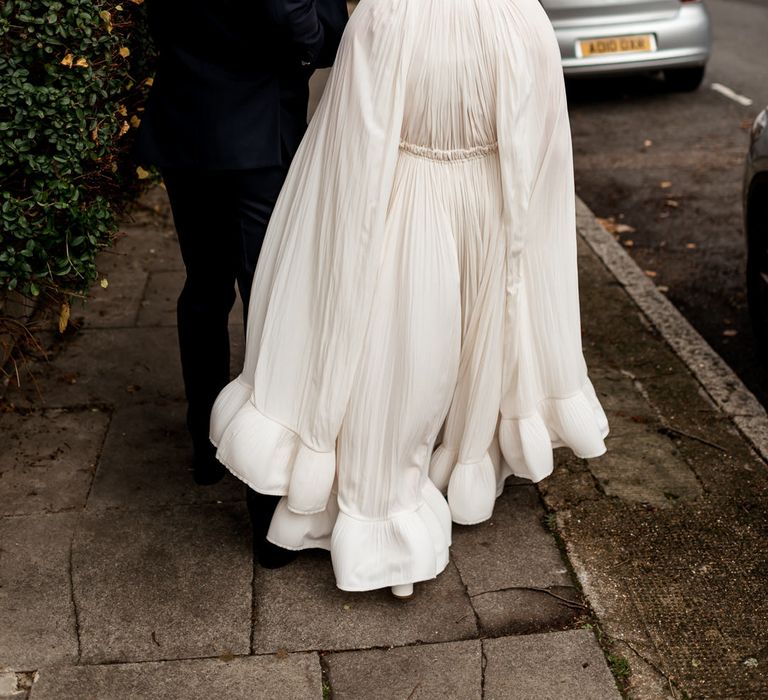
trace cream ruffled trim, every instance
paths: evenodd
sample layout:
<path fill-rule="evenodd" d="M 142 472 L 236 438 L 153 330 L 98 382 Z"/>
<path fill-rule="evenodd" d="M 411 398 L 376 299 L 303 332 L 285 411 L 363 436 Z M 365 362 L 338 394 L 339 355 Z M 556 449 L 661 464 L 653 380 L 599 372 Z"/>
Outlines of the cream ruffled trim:
<path fill-rule="evenodd" d="M 609 430 L 607 418 L 597 398 L 592 383 L 588 380 L 579 392 L 567 398 L 548 398 L 540 402 L 535 413 L 521 418 L 502 418 L 499 427 L 499 441 L 503 456 L 512 475 L 538 482 L 553 472 L 553 448 L 567 446 L 580 458 L 594 458 L 606 453 L 604 440 Z"/>
<path fill-rule="evenodd" d="M 217 448 L 216 458 L 235 475 L 253 489 L 264 494 L 287 496 L 286 507 L 296 514 L 315 514 L 325 510 L 331 493 L 336 471 L 335 452 L 318 452 L 307 446 L 296 433 L 261 413 L 251 401 L 251 388 L 238 377 L 223 389 L 213 407 L 210 439 Z"/>
<path fill-rule="evenodd" d="M 210 437 L 217 448 L 217 458 L 236 476 L 258 492 L 283 496 L 273 517 L 267 537 L 273 544 L 292 550 L 319 548 L 331 550 L 338 588 L 349 591 L 371 590 L 371 580 L 381 587 L 413 583 L 434 578 L 447 566 L 451 541 L 451 514 L 445 499 L 428 478 L 420 491 L 423 499 L 415 510 L 395 514 L 383 520 L 365 520 L 340 511 L 334 490 L 335 453 L 314 452 L 302 442 L 297 434 L 264 415 L 251 402 L 252 388 L 238 377 L 220 393 L 213 410 Z"/>
<path fill-rule="evenodd" d="M 429 472 L 430 478 L 439 490 L 447 493 L 453 521 L 459 524 L 470 525 L 485 521 L 491 517 L 495 500 L 503 489 L 504 481 L 510 474 L 537 482 L 548 476 L 553 470 L 553 449 L 562 446 L 570 447 L 578 457 L 591 458 L 602 455 L 606 450 L 604 440 L 608 433 L 608 422 L 591 384 L 588 380 L 580 392 L 567 398 L 545 399 L 540 402 L 536 412 L 523 418 L 500 418 L 498 444 L 493 444 L 478 462 L 466 463 L 458 462 L 459 448 L 443 444 L 433 453 Z"/>
<path fill-rule="evenodd" d="M 422 489 L 422 501 L 415 510 L 398 513 L 381 520 L 360 519 L 340 511 L 334 493 L 323 512 L 309 515 L 297 515 L 287 508 L 286 499 L 281 500 L 272 519 L 267 539 L 278 546 L 292 550 L 319 548 L 330 550 L 338 589 L 349 591 L 370 590 L 370 581 L 376 581 L 379 588 L 433 579 L 447 566 L 451 541 L 451 516 L 446 500 L 428 479 Z"/>
<path fill-rule="evenodd" d="M 331 552 L 337 587 L 346 591 L 368 591 L 372 580 L 382 587 L 400 585 L 433 579 L 445 569 L 449 560 L 451 517 L 447 502 L 427 478 L 422 489 L 423 502 L 414 510 L 395 514 L 383 520 L 361 520 L 341 511 L 337 517 L 331 540 Z"/>

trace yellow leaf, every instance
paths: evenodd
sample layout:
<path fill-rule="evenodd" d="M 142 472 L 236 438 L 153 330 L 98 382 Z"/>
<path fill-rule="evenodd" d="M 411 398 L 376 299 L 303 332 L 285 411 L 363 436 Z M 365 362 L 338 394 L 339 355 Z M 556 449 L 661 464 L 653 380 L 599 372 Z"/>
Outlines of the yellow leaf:
<path fill-rule="evenodd" d="M 652 278 L 657 276 L 657 272 L 652 270 L 646 270 L 644 271 L 647 276 Z"/>
<path fill-rule="evenodd" d="M 670 181 L 664 180 L 659 183 L 659 186 L 663 189 L 667 189 L 672 187 L 672 182 Z"/>
<path fill-rule="evenodd" d="M 143 3 L 145 1 L 143 0 L 131 0 L 134 4 L 139 5 Z"/>
<path fill-rule="evenodd" d="M 123 6 L 120 4 L 119 4 L 115 6 L 115 10 L 117 11 L 121 11 L 123 10 Z"/>
<path fill-rule="evenodd" d="M 67 53 L 64 57 L 61 62 L 61 65 L 63 65 L 67 67 L 71 67 L 73 63 L 73 58 L 74 60 L 73 54 L 69 53 Z"/>
<path fill-rule="evenodd" d="M 127 58 L 130 54 L 130 50 L 126 47 L 121 47 L 118 51 L 119 55 L 124 58 Z"/>
<path fill-rule="evenodd" d="M 105 10 L 103 10 L 98 14 L 105 22 L 108 33 L 112 33 L 113 26 L 111 20 L 111 13 Z"/>
<path fill-rule="evenodd" d="M 59 333 L 63 333 L 66 329 L 68 325 L 69 320 L 71 311 L 69 303 L 65 301 L 61 305 L 58 326 Z"/>
<path fill-rule="evenodd" d="M 130 124 L 135 128 L 138 128 L 140 124 L 141 120 L 135 115 L 133 115 L 130 120 Z"/>
<path fill-rule="evenodd" d="M 100 281 L 100 286 L 104 289 L 106 289 L 109 285 L 108 279 L 106 277 L 102 277 Z"/>
<path fill-rule="evenodd" d="M 125 105 L 121 104 L 118 108 L 118 113 L 123 116 L 127 116 L 127 109 Z"/>
<path fill-rule="evenodd" d="M 83 57 L 81 57 L 75 62 L 75 66 L 83 68 L 85 68 L 89 66 L 87 59 Z"/>
<path fill-rule="evenodd" d="M 150 87 L 152 86 L 154 82 L 154 78 L 153 77 L 149 77 L 145 80 L 145 84 Z"/>
<path fill-rule="evenodd" d="M 120 130 L 118 134 L 118 138 L 123 136 L 130 128 L 129 123 L 124 121 L 121 126 Z"/>
<path fill-rule="evenodd" d="M 150 173 L 146 170 L 140 166 L 139 165 L 136 169 L 136 174 L 137 172 L 138 179 L 146 179 L 150 177 Z"/>
<path fill-rule="evenodd" d="M 98 143 L 99 142 L 98 133 L 98 129 L 97 127 L 92 130 L 91 134 L 92 140 L 93 140 Z"/>

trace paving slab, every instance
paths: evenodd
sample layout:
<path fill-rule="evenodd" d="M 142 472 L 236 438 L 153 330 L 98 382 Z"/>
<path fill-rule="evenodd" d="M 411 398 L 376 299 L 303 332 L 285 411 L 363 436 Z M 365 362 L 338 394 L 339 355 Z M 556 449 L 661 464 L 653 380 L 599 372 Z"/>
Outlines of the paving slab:
<path fill-rule="evenodd" d="M 588 466 L 607 495 L 660 507 L 670 507 L 677 499 L 693 500 L 702 495 L 702 488 L 694 473 L 680 454 L 669 437 L 656 433 L 642 434 L 628 439 L 624 436 L 614 438 L 610 437 L 606 440 L 608 451 L 604 456 L 589 460 Z"/>
<path fill-rule="evenodd" d="M 319 551 L 307 551 L 287 567 L 271 571 L 257 568 L 255 578 L 256 623 L 254 628 L 253 647 L 256 652 L 357 649 L 379 646 L 399 646 L 421 642 L 453 641 L 475 637 L 478 632 L 473 611 L 455 567 L 451 564 L 437 579 L 416 585 L 414 598 L 407 601 L 397 601 L 388 589 L 359 593 L 344 592 L 336 588 L 329 555 Z"/>
<path fill-rule="evenodd" d="M 572 630 L 570 631 L 528 635 L 483 640 L 483 652 L 486 659 L 484 694 L 486 700 L 573 700 L 619 700 L 620 696 L 602 651 L 591 630 Z"/>
<path fill-rule="evenodd" d="M 45 664 L 74 663 L 78 657 L 78 646 L 75 611 L 73 606 L 70 579 L 70 546 L 77 517 L 74 513 L 55 514 L 0 518 L 0 647 L 0 665 L 16 670 L 31 670 Z"/>
<path fill-rule="evenodd" d="M 479 700 L 482 696 L 482 652 L 480 640 L 458 642 L 329 654 L 324 656 L 334 700 L 443 700 L 450 698 L 465 700 Z"/>
<path fill-rule="evenodd" d="M 0 414 L 0 432 L 3 437 L 3 449 L 0 453 L 0 515 L 15 515 L 72 510 L 84 506 L 110 419 L 109 413 L 95 409 L 55 410 Z"/>
<path fill-rule="evenodd" d="M 322 697 L 322 680 L 320 664 L 316 654 L 292 654 L 283 656 L 260 656 L 122 664 L 41 669 L 31 692 L 30 700 L 98 700 L 134 698 L 144 700 L 209 700 L 216 697 L 225 700 L 304 700 Z"/>
<path fill-rule="evenodd" d="M 543 525 L 544 511 L 534 486 L 509 485 L 497 501 L 492 518 L 483 524 L 466 527 L 454 525 L 452 555 L 470 596 L 507 588 L 565 586 L 571 585 L 570 576 L 552 535 Z"/>
<path fill-rule="evenodd" d="M 88 508 L 129 508 L 244 500 L 246 487 L 229 473 L 218 485 L 201 487 L 195 484 L 192 475 L 192 452 L 185 423 L 186 403 L 159 401 L 145 404 L 123 406 L 116 409 L 106 438 L 91 492 L 88 499 Z"/>
<path fill-rule="evenodd" d="M 134 260 L 121 260 L 125 264 L 108 270 L 100 266 L 100 278 L 90 289 L 87 300 L 83 302 L 76 301 L 72 304 L 71 313 L 72 320 L 87 327 L 129 327 L 135 325 L 149 274 L 140 267 L 139 261 Z"/>
<path fill-rule="evenodd" d="M 119 405 L 159 399 L 182 400 L 184 396 L 175 328 L 106 328 L 81 331 L 67 342 L 65 350 L 45 366 L 45 382 L 40 387 L 40 395 L 33 384 L 25 382 L 20 389 L 10 388 L 6 391 L 6 400 L 20 407 L 67 407 L 93 405 Z"/>
<path fill-rule="evenodd" d="M 525 589 L 509 589 L 479 594 L 472 597 L 472 604 L 478 618 L 482 633 L 491 636 L 500 636 L 559 630 L 575 626 L 582 620 L 586 619 L 587 611 L 583 598 L 575 588 L 566 586 L 555 586 L 539 590 Z"/>
<path fill-rule="evenodd" d="M 142 269 L 147 271 L 164 270 L 185 270 L 176 235 L 170 221 L 170 211 L 167 212 L 167 219 L 164 210 L 160 220 L 144 226 L 137 223 L 122 225 L 116 247 L 99 255 L 99 268 L 108 270 L 129 265 L 133 260 L 138 261 Z M 157 198 L 165 205 L 166 199 L 165 192 L 158 188 Z"/>
<path fill-rule="evenodd" d="M 252 559 L 248 517 L 244 504 L 231 503 L 219 505 L 183 506 L 156 510 L 108 511 L 85 511 L 74 539 L 72 561 L 75 600 L 78 608 L 82 661 L 88 663 L 174 659 L 248 653 L 250 647 Z"/>

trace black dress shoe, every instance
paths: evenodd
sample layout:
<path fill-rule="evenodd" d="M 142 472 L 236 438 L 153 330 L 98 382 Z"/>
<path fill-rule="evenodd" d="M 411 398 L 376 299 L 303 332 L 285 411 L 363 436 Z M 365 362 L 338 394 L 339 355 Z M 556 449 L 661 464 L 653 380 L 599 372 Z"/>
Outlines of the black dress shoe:
<path fill-rule="evenodd" d="M 227 472 L 227 469 L 212 455 L 198 456 L 197 453 L 193 459 L 193 477 L 196 484 L 206 486 L 213 485 L 221 481 Z"/>
<path fill-rule="evenodd" d="M 299 552 L 282 548 L 264 539 L 255 549 L 256 556 L 259 564 L 262 568 L 269 569 L 276 569 L 284 567 L 294 561 L 297 557 Z"/>
<path fill-rule="evenodd" d="M 298 552 L 282 548 L 268 541 L 266 537 L 275 509 L 281 497 L 261 494 L 248 488 L 246 499 L 251 521 L 254 554 L 261 567 L 268 569 L 276 569 L 285 566 L 293 561 L 298 556 Z"/>

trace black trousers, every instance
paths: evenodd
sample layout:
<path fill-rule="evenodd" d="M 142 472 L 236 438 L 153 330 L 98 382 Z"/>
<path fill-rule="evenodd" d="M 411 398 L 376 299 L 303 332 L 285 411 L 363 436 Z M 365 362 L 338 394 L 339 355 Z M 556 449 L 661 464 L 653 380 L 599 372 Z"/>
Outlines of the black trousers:
<path fill-rule="evenodd" d="M 187 422 L 196 459 L 213 457 L 214 449 L 208 440 L 211 409 L 219 391 L 230 381 L 230 345 L 228 318 L 236 298 L 235 287 L 237 283 L 243 303 L 244 323 L 247 318 L 248 305 L 254 272 L 270 216 L 287 172 L 286 166 L 262 169 L 225 171 L 200 171 L 166 168 L 162 172 L 170 202 L 186 273 L 186 280 L 177 303 L 178 333 L 183 378 L 188 405 Z M 278 500 L 274 497 L 267 497 L 270 503 Z"/>

